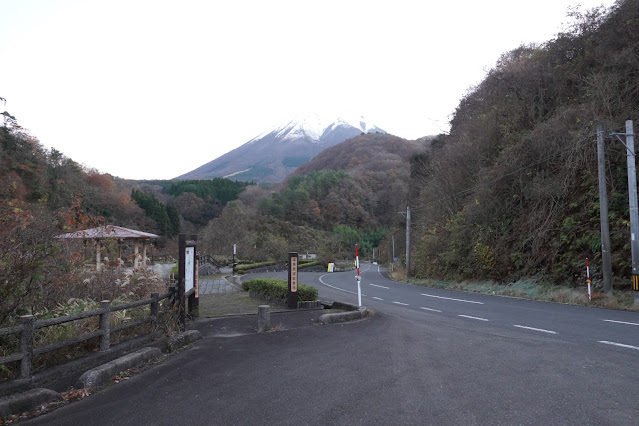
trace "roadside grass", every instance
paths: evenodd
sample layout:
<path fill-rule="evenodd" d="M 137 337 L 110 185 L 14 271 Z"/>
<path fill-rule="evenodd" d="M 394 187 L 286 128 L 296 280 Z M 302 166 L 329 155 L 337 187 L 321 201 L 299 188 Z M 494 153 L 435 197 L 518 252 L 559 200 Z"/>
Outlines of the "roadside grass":
<path fill-rule="evenodd" d="M 460 282 L 455 282 L 433 279 L 425 279 L 407 278 L 404 270 L 398 270 L 389 274 L 395 281 L 401 281 L 420 286 L 466 292 L 496 295 L 575 305 L 599 307 L 610 309 L 639 311 L 639 306 L 634 306 L 634 296 L 632 291 L 615 289 L 613 295 L 609 296 L 593 290 L 592 301 L 588 300 L 586 288 L 575 288 L 557 285 L 541 284 L 531 280 L 521 280 L 507 284 L 501 284 L 493 281 L 475 282 L 466 281 Z"/>
<path fill-rule="evenodd" d="M 200 317 L 208 317 L 229 315 L 238 314 L 257 314 L 259 306 L 266 303 L 263 301 L 250 298 L 249 293 L 245 291 L 237 291 L 235 292 L 205 294 L 200 296 L 199 307 Z"/>

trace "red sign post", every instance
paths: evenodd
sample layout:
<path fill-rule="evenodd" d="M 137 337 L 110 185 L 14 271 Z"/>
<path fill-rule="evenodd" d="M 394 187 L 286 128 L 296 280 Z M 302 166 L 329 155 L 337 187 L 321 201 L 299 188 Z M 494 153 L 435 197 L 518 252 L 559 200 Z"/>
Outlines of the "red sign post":
<path fill-rule="evenodd" d="M 361 279 L 359 265 L 358 249 L 358 245 L 356 243 L 355 247 L 356 255 L 356 259 L 357 277 L 356 275 L 358 290 L 358 306 L 361 307 L 361 287 L 360 282 L 361 284 Z"/>

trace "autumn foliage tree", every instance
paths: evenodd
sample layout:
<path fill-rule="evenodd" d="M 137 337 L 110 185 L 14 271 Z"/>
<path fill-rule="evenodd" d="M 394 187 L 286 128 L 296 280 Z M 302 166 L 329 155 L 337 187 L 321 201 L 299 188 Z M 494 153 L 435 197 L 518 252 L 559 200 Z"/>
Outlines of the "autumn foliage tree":
<path fill-rule="evenodd" d="M 71 293 L 61 291 L 60 287 L 75 282 L 69 274 L 74 263 L 80 260 L 73 252 L 62 250 L 63 243 L 54 237 L 59 234 L 111 222 L 124 226 L 135 227 L 145 223 L 144 213 L 130 198 L 128 190 L 118 181 L 109 175 L 87 170 L 55 149 L 45 150 L 36 138 L 23 131 L 13 118 L 0 126 L 0 324 L 22 313 L 30 313 L 66 301 L 60 298 Z"/>
<path fill-rule="evenodd" d="M 609 132 L 622 130 L 626 118 L 639 117 L 638 48 L 639 2 L 621 1 L 609 10 L 600 8 L 572 14 L 575 24 L 543 45 L 522 46 L 503 55 L 481 83 L 470 90 L 460 103 L 451 122 L 451 132 L 432 142 L 429 152 L 413 161 L 414 172 L 411 176 L 410 202 L 415 232 L 414 273 L 420 276 L 474 279 L 516 280 L 523 276 L 535 276 L 574 285 L 583 283 L 584 259 L 589 256 L 595 277 L 600 275 L 597 266 L 600 253 L 599 214 L 595 125 L 602 122 Z M 623 146 L 611 142 L 607 147 L 613 264 L 615 276 L 629 275 L 627 182 Z"/>

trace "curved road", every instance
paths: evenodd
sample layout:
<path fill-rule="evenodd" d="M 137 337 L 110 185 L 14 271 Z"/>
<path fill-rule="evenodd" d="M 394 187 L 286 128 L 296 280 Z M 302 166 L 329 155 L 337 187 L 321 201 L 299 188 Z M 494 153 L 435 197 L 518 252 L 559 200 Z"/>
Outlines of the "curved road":
<path fill-rule="evenodd" d="M 362 263 L 360 267 L 361 278 L 362 304 L 376 311 L 403 317 L 430 321 L 436 318 L 445 319 L 464 327 L 471 328 L 480 324 L 493 327 L 511 329 L 526 335 L 552 336 L 555 340 L 586 344 L 606 345 L 612 350 L 620 350 L 639 356 L 639 313 L 534 301 L 522 299 L 460 292 L 416 286 L 389 280 L 382 274 L 383 268 L 376 264 Z M 317 287 L 321 299 L 337 300 L 358 305 L 356 271 L 337 273 L 300 273 L 299 281 Z M 285 272 L 265 275 L 286 278 Z"/>

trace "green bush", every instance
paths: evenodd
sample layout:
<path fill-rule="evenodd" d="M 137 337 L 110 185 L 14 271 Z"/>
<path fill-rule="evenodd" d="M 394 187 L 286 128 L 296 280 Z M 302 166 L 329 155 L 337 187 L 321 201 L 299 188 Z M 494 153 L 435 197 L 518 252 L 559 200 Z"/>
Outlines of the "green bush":
<path fill-rule="evenodd" d="M 247 265 L 236 266 L 235 270 L 239 272 L 257 268 L 266 266 L 270 266 L 275 264 L 278 262 L 269 261 L 265 261 L 267 262 L 262 262 L 254 263 Z"/>
<path fill-rule="evenodd" d="M 319 264 L 319 261 L 315 260 L 310 260 L 312 261 L 303 261 L 298 265 L 298 269 L 301 269 L 317 265 Z"/>
<path fill-rule="evenodd" d="M 286 280 L 271 278 L 254 278 L 244 282 L 242 284 L 244 290 L 254 292 L 266 297 L 277 299 L 286 300 L 288 296 L 288 283 Z M 317 289 L 311 286 L 302 284 L 298 284 L 298 293 L 299 301 L 314 301 L 318 299 L 318 293 Z"/>

